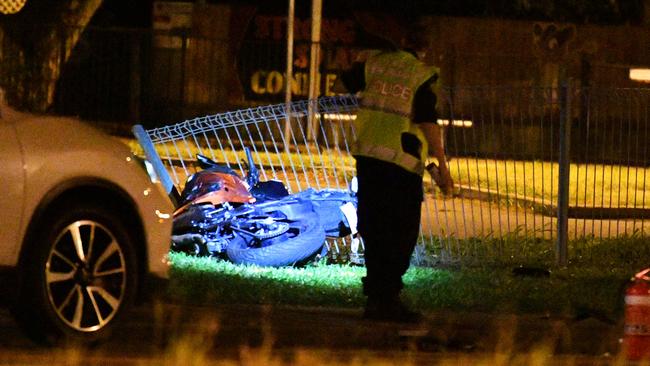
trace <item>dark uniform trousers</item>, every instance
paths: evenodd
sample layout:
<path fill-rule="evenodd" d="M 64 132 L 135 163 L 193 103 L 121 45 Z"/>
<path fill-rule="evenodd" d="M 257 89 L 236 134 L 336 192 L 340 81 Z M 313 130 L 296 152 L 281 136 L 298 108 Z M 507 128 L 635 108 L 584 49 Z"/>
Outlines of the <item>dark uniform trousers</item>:
<path fill-rule="evenodd" d="M 403 286 L 402 277 L 408 268 L 414 248 L 418 239 L 423 195 L 421 175 L 409 172 L 395 164 L 372 158 L 357 156 L 356 161 L 358 185 L 358 230 L 364 242 L 367 274 L 363 281 L 363 290 L 369 301 L 396 300 Z"/>

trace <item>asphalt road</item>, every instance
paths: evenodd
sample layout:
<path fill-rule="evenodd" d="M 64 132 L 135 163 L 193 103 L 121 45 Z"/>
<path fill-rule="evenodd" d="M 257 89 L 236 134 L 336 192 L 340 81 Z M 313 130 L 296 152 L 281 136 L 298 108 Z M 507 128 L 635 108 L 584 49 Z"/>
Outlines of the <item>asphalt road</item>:
<path fill-rule="evenodd" d="M 514 317 L 449 312 L 428 314 L 424 325 L 407 327 L 389 323 L 378 323 L 362 320 L 360 309 L 337 309 L 253 306 L 249 305 L 209 307 L 182 306 L 171 304 L 155 304 L 139 307 L 117 329 L 109 341 L 90 349 L 42 347 L 24 337 L 6 310 L 0 311 L 0 365 L 179 365 L 240 364 L 246 365 L 315 364 L 339 365 L 358 364 L 451 364 L 480 362 L 490 364 L 497 357 L 505 357 L 513 361 L 523 359 L 525 364 L 546 364 L 545 360 L 552 360 L 552 364 L 608 364 L 620 358 L 621 325 L 605 323 L 596 319 L 553 319 L 541 316 Z"/>

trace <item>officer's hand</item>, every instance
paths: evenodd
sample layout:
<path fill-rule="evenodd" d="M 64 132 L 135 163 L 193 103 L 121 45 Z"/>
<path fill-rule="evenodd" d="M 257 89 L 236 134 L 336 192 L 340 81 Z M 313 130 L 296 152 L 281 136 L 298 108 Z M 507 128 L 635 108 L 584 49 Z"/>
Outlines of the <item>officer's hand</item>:
<path fill-rule="evenodd" d="M 442 193 L 446 196 L 453 196 L 453 182 L 446 182 L 441 175 L 439 167 L 435 163 L 431 163 L 426 166 L 426 169 L 436 184 L 440 189 Z"/>
<path fill-rule="evenodd" d="M 431 163 L 426 166 L 426 169 L 432 178 L 438 185 L 441 180 L 441 176 L 440 171 L 438 167 L 435 163 Z"/>

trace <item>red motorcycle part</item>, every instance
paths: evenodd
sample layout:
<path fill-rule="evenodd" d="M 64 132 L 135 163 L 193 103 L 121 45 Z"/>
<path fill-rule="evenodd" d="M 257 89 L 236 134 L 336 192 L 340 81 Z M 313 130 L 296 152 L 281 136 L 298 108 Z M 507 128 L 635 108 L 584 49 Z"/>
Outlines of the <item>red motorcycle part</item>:
<path fill-rule="evenodd" d="M 226 173 L 202 171 L 196 177 L 194 191 L 197 191 L 195 198 L 179 208 L 174 213 L 174 217 L 184 211 L 190 204 L 211 203 L 216 206 L 226 202 L 233 203 L 254 203 L 255 199 L 251 194 L 242 180 L 236 176 Z M 218 190 L 213 188 L 218 185 Z"/>

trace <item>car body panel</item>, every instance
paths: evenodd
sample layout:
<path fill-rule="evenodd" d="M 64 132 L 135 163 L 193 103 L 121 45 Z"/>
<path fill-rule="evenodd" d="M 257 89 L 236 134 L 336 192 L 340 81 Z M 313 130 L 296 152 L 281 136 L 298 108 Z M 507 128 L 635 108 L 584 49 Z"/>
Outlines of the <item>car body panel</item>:
<path fill-rule="evenodd" d="M 0 175 L 0 186 L 3 192 L 0 207 L 0 243 L 7 243 L 0 246 L 0 258 L 9 258 L 18 246 L 20 242 L 20 237 L 17 228 L 21 226 L 21 219 L 23 210 L 24 184 L 24 175 L 22 154 L 20 145 L 17 141 L 17 137 L 14 124 L 4 121 L 0 118 L 0 167 L 2 167 L 2 172 Z"/>
<path fill-rule="evenodd" d="M 70 118 L 39 116 L 12 111 L 5 113 L 4 107 L 2 119 L 7 119 L 14 124 L 17 137 L 22 147 L 24 179 L 24 203 L 21 215 L 24 219 L 14 229 L 18 238 L 23 238 L 26 234 L 31 220 L 42 204 L 63 187 L 72 187 L 76 184 L 92 181 L 109 183 L 128 195 L 135 204 L 143 226 L 147 244 L 148 272 L 158 277 L 166 277 L 168 268 L 165 258 L 169 250 L 172 219 L 173 205 L 160 186 L 152 182 L 126 145 L 78 120 Z M 5 251 L 0 253 L 0 265 L 13 266 L 17 264 L 20 253 L 20 245 L 3 245 Z M 13 251 L 8 251 L 5 247 L 13 247 Z"/>

